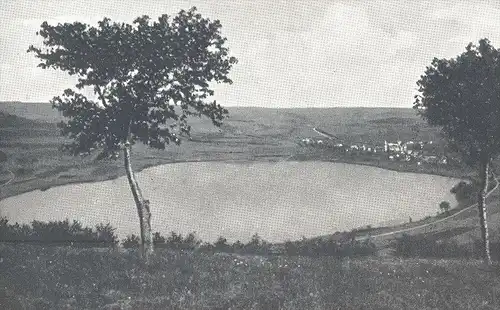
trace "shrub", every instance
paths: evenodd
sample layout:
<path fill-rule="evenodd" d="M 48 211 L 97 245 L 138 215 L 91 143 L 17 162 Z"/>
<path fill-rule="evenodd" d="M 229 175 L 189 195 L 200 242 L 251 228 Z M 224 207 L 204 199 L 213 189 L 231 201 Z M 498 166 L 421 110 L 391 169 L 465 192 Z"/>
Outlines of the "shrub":
<path fill-rule="evenodd" d="M 207 242 L 201 244 L 198 248 L 203 251 L 210 252 L 218 252 L 235 253 L 242 254 L 263 255 L 267 255 L 271 254 L 271 244 L 263 240 L 256 233 L 249 242 L 245 244 L 238 240 L 233 243 L 229 243 L 227 239 L 221 236 L 212 244 Z"/>
<path fill-rule="evenodd" d="M 243 249 L 245 245 L 241 242 L 238 240 L 234 243 L 233 243 L 231 247 L 233 252 L 241 252 Z"/>
<path fill-rule="evenodd" d="M 446 215 L 449 215 L 449 211 L 451 207 L 450 203 L 447 201 L 442 201 L 439 205 L 440 210 Z"/>
<path fill-rule="evenodd" d="M 271 248 L 269 243 L 261 238 L 257 233 L 252 236 L 252 237 L 250 241 L 242 247 L 239 251 L 243 253 L 253 254 L 266 255 L 270 254 L 271 252 Z"/>
<path fill-rule="evenodd" d="M 114 228 L 108 223 L 105 225 L 101 224 L 96 225 L 96 229 L 95 236 L 94 240 L 99 243 L 117 244 L 119 242 L 118 238 L 115 234 L 116 228 Z"/>
<path fill-rule="evenodd" d="M 194 232 L 190 232 L 185 238 L 183 244 L 185 249 L 194 249 L 198 247 L 201 243 L 201 240 L 199 240 Z"/>
<path fill-rule="evenodd" d="M 95 244 L 110 246 L 116 245 L 118 241 L 115 230 L 109 223 L 105 225 L 103 224 L 96 225 L 95 232 L 92 228 L 84 227 L 78 221 L 74 221 L 70 225 L 69 220 L 44 222 L 35 220 L 29 225 L 25 224 L 21 225 L 19 223 L 9 224 L 8 220 L 4 217 L 0 219 L 0 241 L 13 242 L 32 242 L 48 244 L 70 244 L 74 245 Z"/>
<path fill-rule="evenodd" d="M 140 238 L 137 235 L 133 234 L 132 235 L 128 235 L 123 241 L 122 239 L 122 246 L 127 249 L 130 248 L 140 247 L 139 246 L 140 242 Z"/>
<path fill-rule="evenodd" d="M 194 232 L 189 233 L 185 238 L 180 234 L 174 233 L 176 232 L 171 232 L 170 236 L 166 239 L 165 244 L 166 247 L 174 249 L 185 250 L 193 250 L 197 248 L 201 244 L 201 240 L 199 240 Z"/>
<path fill-rule="evenodd" d="M 232 252 L 233 250 L 233 249 L 229 243 L 228 245 L 227 239 L 221 236 L 216 240 L 216 241 L 213 246 L 213 250 L 215 251 L 222 252 Z"/>
<path fill-rule="evenodd" d="M 214 245 L 208 242 L 203 242 L 198 248 L 197 250 L 204 252 L 208 252 L 211 253 L 215 251 L 214 246 Z"/>
<path fill-rule="evenodd" d="M 159 232 L 155 232 L 153 235 L 153 244 L 155 244 L 157 246 L 162 247 L 165 243 L 166 239 L 162 236 L 161 235 Z"/>

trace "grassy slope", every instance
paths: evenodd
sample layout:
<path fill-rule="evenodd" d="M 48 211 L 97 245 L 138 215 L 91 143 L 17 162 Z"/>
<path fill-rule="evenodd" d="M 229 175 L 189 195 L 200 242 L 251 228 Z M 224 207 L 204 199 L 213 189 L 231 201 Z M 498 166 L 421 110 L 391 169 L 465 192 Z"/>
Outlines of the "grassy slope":
<path fill-rule="evenodd" d="M 226 254 L 213 255 L 188 252 L 162 251 L 149 267 L 141 267 L 134 252 L 98 252 L 91 250 L 71 250 L 67 248 L 44 248 L 26 245 L 12 246 L 0 246 L 0 252 L 3 258 L 0 286 L 0 307 L 8 309 L 101 309 L 105 305 L 119 306 L 124 309 L 343 309 L 498 309 L 500 305 L 500 275 L 498 270 L 485 270 L 480 263 L 475 261 L 369 258 L 341 261 L 328 257 L 318 258 L 241 256 Z"/>

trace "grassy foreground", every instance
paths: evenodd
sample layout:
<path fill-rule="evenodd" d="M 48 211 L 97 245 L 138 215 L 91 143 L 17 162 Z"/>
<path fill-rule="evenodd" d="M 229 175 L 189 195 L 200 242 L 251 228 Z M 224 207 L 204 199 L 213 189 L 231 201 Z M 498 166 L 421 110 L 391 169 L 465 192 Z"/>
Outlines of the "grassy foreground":
<path fill-rule="evenodd" d="M 159 250 L 151 265 L 147 267 L 140 264 L 137 253 L 132 250 L 90 249 L 72 249 L 68 247 L 45 247 L 33 245 L 0 245 L 1 260 L 0 295 L 0 308 L 5 309 L 420 309 L 500 309 L 500 270 L 493 268 L 487 271 L 478 261 L 379 258 L 337 259 L 330 257 L 283 257 L 245 256 L 221 253 L 213 254 L 165 250 Z"/>

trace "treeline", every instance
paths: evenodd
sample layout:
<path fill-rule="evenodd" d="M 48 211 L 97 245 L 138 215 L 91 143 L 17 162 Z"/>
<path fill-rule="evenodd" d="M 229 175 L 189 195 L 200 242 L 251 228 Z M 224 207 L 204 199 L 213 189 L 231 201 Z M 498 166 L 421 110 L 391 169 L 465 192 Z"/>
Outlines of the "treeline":
<path fill-rule="evenodd" d="M 264 255 L 316 256 L 333 256 L 340 257 L 373 255 L 377 250 L 375 246 L 370 240 L 361 242 L 352 240 L 346 241 L 340 241 L 332 239 L 310 239 L 304 238 L 298 241 L 290 241 L 280 244 L 273 244 L 262 239 L 258 234 L 254 234 L 249 242 L 245 243 L 238 241 L 231 243 L 224 237 L 219 237 L 214 243 L 204 242 L 193 233 L 184 235 L 172 232 L 166 237 L 156 232 L 153 239 L 154 244 L 156 248 L 164 248 L 185 251 L 197 251 L 211 253 L 219 252 L 243 254 Z M 120 241 L 113 228 L 109 223 L 96 225 L 95 228 L 85 227 L 77 221 L 69 222 L 69 220 L 44 222 L 40 221 L 34 221 L 30 224 L 11 224 L 4 216 L 0 221 L 0 242 L 17 243 L 32 243 L 48 245 L 69 245 L 77 247 L 117 247 L 121 244 L 125 249 L 139 248 L 140 238 L 136 235 L 132 234 Z"/>

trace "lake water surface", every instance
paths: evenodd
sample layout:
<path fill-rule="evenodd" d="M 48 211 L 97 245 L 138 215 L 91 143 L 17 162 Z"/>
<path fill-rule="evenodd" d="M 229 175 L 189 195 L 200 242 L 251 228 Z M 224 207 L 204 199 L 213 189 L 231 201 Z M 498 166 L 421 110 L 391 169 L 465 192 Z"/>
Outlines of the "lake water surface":
<path fill-rule="evenodd" d="M 174 231 L 185 234 L 194 230 L 203 241 L 213 241 L 221 235 L 232 241 L 238 240 L 246 241 L 256 232 L 266 240 L 274 242 L 333 233 L 361 226 L 408 221 L 409 216 L 416 220 L 437 213 L 440 201 L 447 200 L 455 207 L 456 201 L 450 190 L 459 180 L 440 176 L 390 171 L 374 167 L 337 163 L 319 162 L 268 162 L 246 163 L 208 162 L 189 162 L 170 164 L 149 168 L 137 174 L 144 196 L 151 201 L 153 229 L 164 234 Z M 35 191 L 8 198 L 0 201 L 0 214 L 13 222 L 28 223 L 34 219 L 46 221 L 50 220 L 77 219 L 85 225 L 110 222 L 117 229 L 120 239 L 131 233 L 139 234 L 136 208 L 126 178 L 121 177 L 115 180 L 95 183 L 74 184 L 52 188 L 46 191 Z"/>

